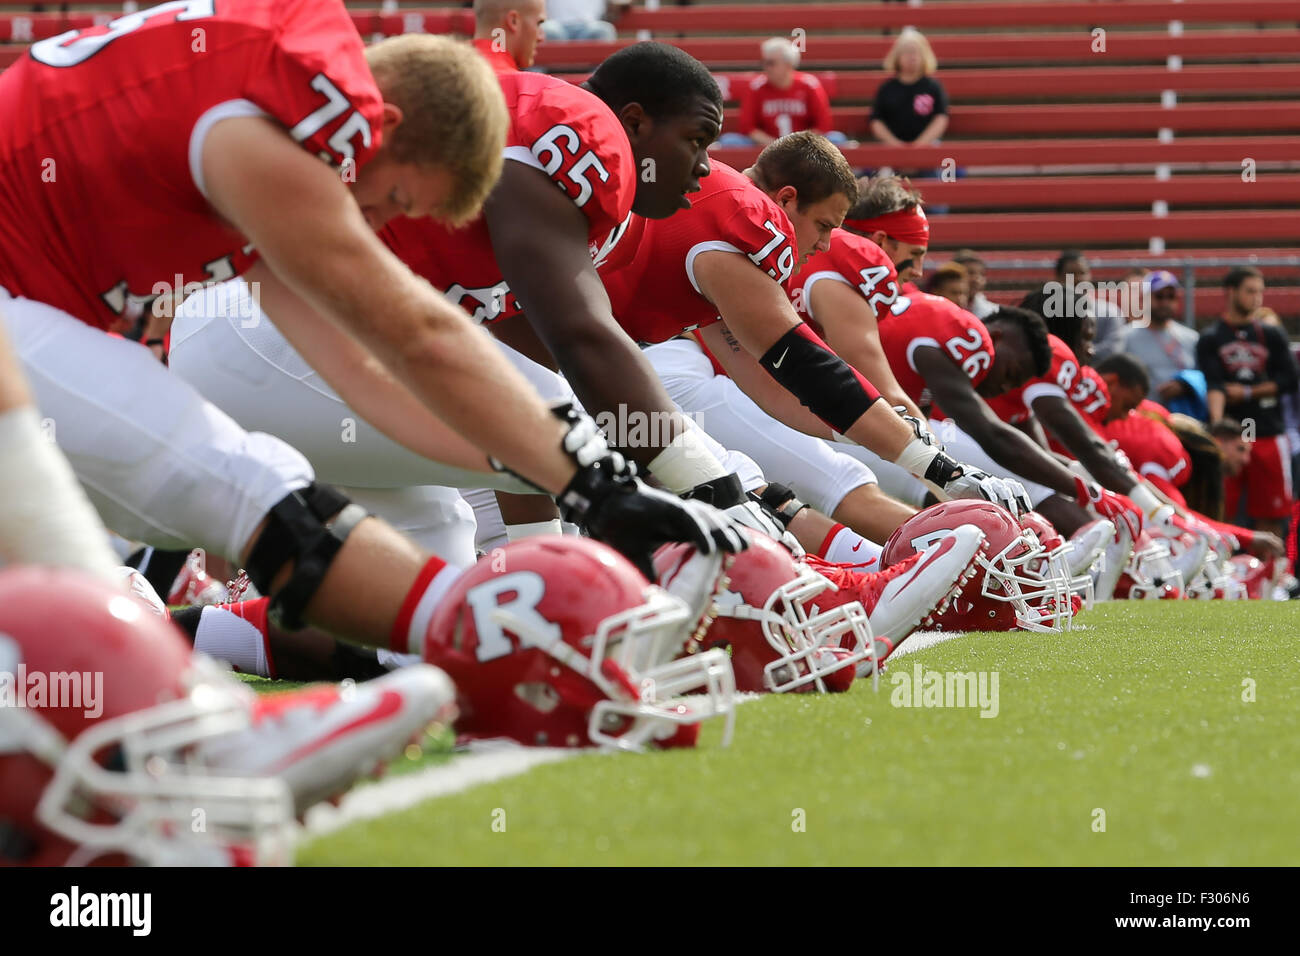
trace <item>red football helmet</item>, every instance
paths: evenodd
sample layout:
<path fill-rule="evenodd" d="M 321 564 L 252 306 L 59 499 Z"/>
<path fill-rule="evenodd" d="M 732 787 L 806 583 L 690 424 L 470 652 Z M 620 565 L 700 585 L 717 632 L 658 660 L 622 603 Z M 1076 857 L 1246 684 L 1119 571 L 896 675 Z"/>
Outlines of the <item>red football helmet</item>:
<path fill-rule="evenodd" d="M 694 622 L 685 603 L 650 583 L 619 553 L 600 543 L 581 537 L 546 535 L 515 542 L 469 569 L 455 581 L 433 616 L 424 643 L 424 659 L 446 670 L 458 688 L 458 732 L 465 739 L 510 738 L 527 745 L 563 747 L 603 746 L 626 750 L 695 745 L 701 721 L 716 715 L 725 717 L 724 744 L 729 741 L 734 717 L 734 677 L 725 653 L 715 652 L 679 657 Z M 686 700 L 684 694 L 704 695 Z"/>
<path fill-rule="evenodd" d="M 1147 530 L 1143 530 L 1139 535 L 1127 564 L 1117 583 L 1114 594 L 1115 599 L 1180 599 L 1183 595 L 1185 585 L 1181 573 L 1173 567 L 1170 552 L 1165 542 L 1151 535 Z"/>
<path fill-rule="evenodd" d="M 737 688 L 743 692 L 842 691 L 850 685 L 859 663 L 870 657 L 874 644 L 866 613 L 860 601 L 850 601 L 825 611 L 809 613 L 820 595 L 837 590 L 829 580 L 793 558 L 783 546 L 763 534 L 743 530 L 751 546 L 737 555 L 727 572 L 727 585 L 714 598 L 715 619 L 697 643 L 704 648 L 729 647 Z M 661 574 L 686 545 L 661 548 L 655 563 Z"/>
<path fill-rule="evenodd" d="M 886 568 L 918 552 L 962 524 L 973 524 L 983 531 L 987 541 L 977 557 L 979 588 L 968 586 L 944 613 L 934 616 L 938 628 L 953 631 L 1006 630 L 1059 631 L 1072 615 L 1069 580 L 1056 574 L 1051 561 L 1034 533 L 1023 528 L 1009 511 L 993 503 L 974 499 L 960 499 L 934 505 L 919 512 L 896 529 L 884 546 L 881 561 Z"/>
<path fill-rule="evenodd" d="M 0 571 L 0 831 L 0 864 L 37 865 L 138 862 L 159 865 L 219 865 L 290 862 L 293 819 L 289 788 L 279 779 L 246 779 L 209 775 L 190 758 L 198 743 L 248 726 L 250 692 L 201 655 L 196 655 L 174 627 L 135 598 L 75 571 L 22 567 Z M 202 809 L 205 826 L 195 833 L 194 813 Z"/>
<path fill-rule="evenodd" d="M 1019 525 L 1034 534 L 1046 554 L 1030 563 L 1026 570 L 1030 576 L 1046 581 L 1049 577 L 1067 581 L 1070 592 L 1080 597 L 1084 605 L 1091 609 L 1094 602 L 1094 585 L 1090 574 L 1070 575 L 1067 557 L 1069 549 L 1066 540 L 1048 520 L 1038 512 L 1030 511 L 1019 516 Z M 1072 615 L 1066 621 L 1066 629 L 1072 628 Z"/>

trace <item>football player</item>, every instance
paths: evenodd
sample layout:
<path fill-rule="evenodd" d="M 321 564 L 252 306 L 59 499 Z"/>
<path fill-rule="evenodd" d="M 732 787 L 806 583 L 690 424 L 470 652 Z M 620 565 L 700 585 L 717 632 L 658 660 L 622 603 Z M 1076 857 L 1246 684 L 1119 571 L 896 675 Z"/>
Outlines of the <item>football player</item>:
<path fill-rule="evenodd" d="M 1036 509 L 1066 534 L 1072 534 L 1090 521 L 1083 508 L 1093 506 L 1102 517 L 1128 526 L 1135 540 L 1144 515 L 1129 499 L 1077 476 L 1019 430 L 997 418 L 985 401 L 1046 373 L 1052 360 L 1047 330 L 1040 315 L 1022 309 L 1003 307 L 983 322 L 946 299 L 919 292 L 908 296 L 908 306 L 879 326 L 881 343 L 902 386 L 922 408 L 930 407 L 931 425 L 948 445 L 979 466 L 1023 480 Z"/>
<path fill-rule="evenodd" d="M 687 204 L 684 197 L 708 171 L 705 147 L 717 135 L 722 96 L 708 71 L 684 52 L 662 44 L 643 42 L 606 59 L 582 88 L 536 73 L 503 72 L 498 77 L 511 116 L 503 173 L 482 216 L 459 230 L 430 219 L 393 219 L 380 236 L 409 266 L 509 343 L 522 344 L 521 352 L 503 347 L 502 352 L 548 399 L 579 398 L 588 410 L 657 424 L 624 449 L 666 487 L 678 493 L 731 476 L 712 445 L 677 414 L 642 355 L 613 321 L 595 265 L 615 251 L 633 208 L 648 216 L 669 216 Z M 334 481 L 381 488 L 440 485 L 529 490 L 525 484 L 489 479 L 432 448 L 417 429 L 411 441 L 386 442 L 362 421 L 386 413 L 323 390 L 305 373 L 305 362 L 267 322 L 240 314 L 252 291 L 234 285 L 188 300 L 179 312 L 172 366 L 245 426 L 284 436 Z M 728 482 L 728 499 L 717 493 L 711 500 L 771 534 L 780 530 L 748 502 L 739 483 Z M 338 424 L 342 416 L 356 428 L 357 442 L 339 442 Z M 261 370 L 254 392 L 239 372 L 252 362 Z M 569 382 L 531 359 L 559 365 Z M 500 406 L 501 395 L 483 401 Z"/>
<path fill-rule="evenodd" d="M 653 345 L 693 331 L 722 369 L 773 418 L 817 436 L 845 435 L 954 495 L 993 497 L 1012 503 L 1015 491 L 999 480 L 964 468 L 944 454 L 926 431 L 909 427 L 880 397 L 869 381 L 835 354 L 795 312 L 785 291 L 799 261 L 822 248 L 851 203 L 856 186 L 842 155 L 820 135 L 798 132 L 771 145 L 745 174 L 718 163 L 688 211 L 663 222 L 635 217 L 623 243 L 637 243 L 630 265 L 607 264 L 602 271 L 620 323 L 637 341 Z M 753 455 L 743 444 L 743 431 L 722 435 L 714 433 L 725 445 Z M 672 377 L 677 371 L 660 364 L 661 377 Z M 797 476 L 772 475 L 794 483 Z"/>
<path fill-rule="evenodd" d="M 245 274 L 290 341 L 360 413 L 398 438 L 486 471 L 496 460 L 562 500 L 569 513 L 649 567 L 650 550 L 665 539 L 684 537 L 706 549 L 743 547 L 743 540 L 706 508 L 640 488 L 585 416 L 555 414 L 455 309 L 382 248 L 372 231 L 394 216 L 436 214 L 455 223 L 473 217 L 496 179 L 508 121 L 494 75 L 473 49 L 443 38 L 405 35 L 365 50 L 342 4 L 332 1 L 178 0 L 33 44 L 27 56 L 0 76 L 0 169 L 8 186 L 0 200 L 0 278 L 5 322 L 43 413 L 54 420 L 60 445 L 107 524 L 126 537 L 165 547 L 202 547 L 244 566 L 282 624 L 317 621 L 342 636 L 404 650 L 420 635 L 445 585 L 443 560 L 426 555 L 332 489 L 317 483 L 306 459 L 280 440 L 242 430 L 135 344 L 111 339 L 100 331 L 114 316 L 181 285 Z"/>

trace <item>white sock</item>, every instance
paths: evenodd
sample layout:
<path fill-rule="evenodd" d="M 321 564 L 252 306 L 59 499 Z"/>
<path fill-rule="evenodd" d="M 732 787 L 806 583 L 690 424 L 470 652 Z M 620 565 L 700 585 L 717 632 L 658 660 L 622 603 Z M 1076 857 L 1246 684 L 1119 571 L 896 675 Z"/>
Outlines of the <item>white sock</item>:
<path fill-rule="evenodd" d="M 514 542 L 529 537 L 549 534 L 556 535 L 564 533 L 559 517 L 550 520 L 506 525 L 506 531 L 509 542 Z"/>
<path fill-rule="evenodd" d="M 394 670 L 420 663 L 422 659 L 419 655 L 398 653 L 387 649 L 380 648 L 376 650 L 378 663 L 389 670 Z"/>
<path fill-rule="evenodd" d="M 864 538 L 847 527 L 840 526 L 840 530 L 834 533 L 829 544 L 825 546 L 822 556 L 826 560 L 834 563 L 854 565 L 867 564 L 867 567 L 856 569 L 862 572 L 872 572 L 880 570 L 879 559 L 882 552 L 882 547 Z"/>
<path fill-rule="evenodd" d="M 224 607 L 209 606 L 203 608 L 195 636 L 194 650 L 230 664 L 239 672 L 265 677 L 271 676 L 266 653 L 266 637 L 255 624 Z"/>

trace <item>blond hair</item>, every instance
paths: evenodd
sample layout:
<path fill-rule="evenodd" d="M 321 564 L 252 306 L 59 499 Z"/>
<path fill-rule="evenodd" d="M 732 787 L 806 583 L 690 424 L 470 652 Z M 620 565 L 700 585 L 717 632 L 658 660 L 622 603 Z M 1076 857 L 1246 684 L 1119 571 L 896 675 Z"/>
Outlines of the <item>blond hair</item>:
<path fill-rule="evenodd" d="M 905 27 L 900 34 L 883 61 L 883 67 L 885 71 L 895 75 L 898 71 L 897 65 L 903 47 L 909 43 L 914 43 L 919 47 L 922 54 L 922 69 L 923 75 L 930 75 L 936 72 L 938 68 L 937 60 L 927 38 L 919 31 L 912 27 Z"/>
<path fill-rule="evenodd" d="M 394 161 L 447 170 L 454 184 L 446 201 L 436 212 L 437 218 L 456 226 L 475 218 L 501 173 L 509 119 L 499 82 L 485 59 L 469 44 L 442 36 L 407 34 L 384 40 L 366 49 L 367 60 L 384 101 L 398 107 L 404 116 L 384 146 Z"/>

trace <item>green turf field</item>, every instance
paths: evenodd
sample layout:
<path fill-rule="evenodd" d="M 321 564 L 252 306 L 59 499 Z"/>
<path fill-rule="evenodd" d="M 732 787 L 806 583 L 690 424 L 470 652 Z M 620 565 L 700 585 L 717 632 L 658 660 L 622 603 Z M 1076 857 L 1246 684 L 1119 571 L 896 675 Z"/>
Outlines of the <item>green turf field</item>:
<path fill-rule="evenodd" d="M 1300 605 L 1266 602 L 1121 602 L 1080 615 L 1074 633 L 966 635 L 895 659 L 875 694 L 861 681 L 846 696 L 768 696 L 740 706 L 733 746 L 719 750 L 717 729 L 706 730 L 699 750 L 635 755 L 584 755 L 340 830 L 303 845 L 297 858 L 307 865 L 465 864 L 782 864 L 1267 865 L 1300 863 Z M 976 708 L 903 708 L 890 703 L 903 693 L 892 674 L 913 674 L 916 663 L 927 671 L 998 672 L 998 714 L 984 719 Z"/>

